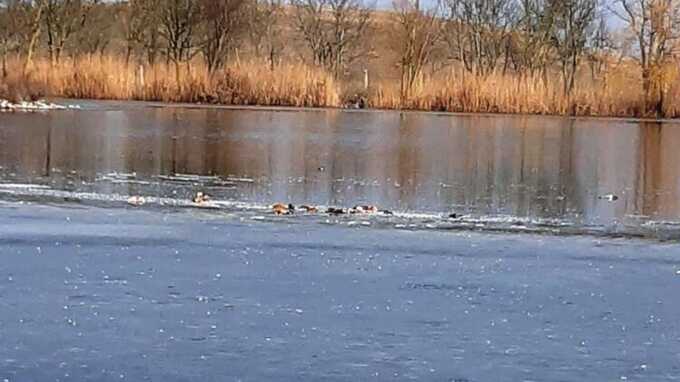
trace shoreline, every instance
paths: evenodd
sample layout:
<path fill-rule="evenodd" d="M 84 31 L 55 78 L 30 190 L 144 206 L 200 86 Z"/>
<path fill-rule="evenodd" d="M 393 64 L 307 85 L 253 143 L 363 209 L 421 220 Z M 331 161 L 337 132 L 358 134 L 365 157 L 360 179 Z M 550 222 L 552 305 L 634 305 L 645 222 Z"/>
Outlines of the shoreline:
<path fill-rule="evenodd" d="M 14 74 L 0 81 L 0 97 L 11 99 L 36 99 L 42 97 L 130 101 L 135 100 L 161 104 L 172 102 L 187 107 L 210 105 L 243 109 L 261 107 L 278 109 L 293 108 L 297 110 L 336 109 L 364 110 L 364 106 L 373 111 L 423 112 L 446 115 L 530 115 L 572 118 L 618 118 L 626 120 L 657 121 L 657 116 L 664 116 L 661 122 L 680 118 L 680 105 L 670 92 L 668 104 L 659 112 L 650 111 L 629 84 L 619 83 L 609 86 L 596 83 L 586 83 L 577 87 L 573 95 L 566 98 L 555 81 L 542 85 L 537 79 L 521 77 L 511 74 L 469 78 L 454 71 L 436 78 L 427 78 L 418 91 L 404 99 L 394 81 L 383 79 L 377 80 L 369 88 L 361 88 L 345 79 L 339 79 L 320 69 L 303 64 L 282 64 L 273 69 L 258 62 L 231 64 L 218 72 L 210 73 L 199 63 L 192 64 L 177 77 L 165 65 L 142 66 L 143 70 L 130 66 L 113 56 L 98 58 L 76 57 L 73 62 L 53 64 L 44 61 L 36 62 L 34 70 L 27 74 Z M 18 67 L 16 62 L 10 62 L 10 68 Z"/>
<path fill-rule="evenodd" d="M 338 107 L 309 107 L 262 105 L 237 105 L 202 103 L 176 102 L 152 101 L 129 99 L 96 99 L 49 96 L 41 100 L 60 105 L 66 102 L 66 108 L 53 110 L 79 110 L 78 106 L 82 106 L 77 101 L 110 104 L 130 104 L 142 107 L 155 108 L 207 109 L 228 110 L 287 112 L 331 112 L 380 113 L 419 114 L 432 116 L 451 117 L 459 116 L 468 117 L 496 118 L 507 117 L 523 117 L 577 120 L 616 121 L 631 123 L 652 123 L 675 124 L 680 123 L 680 118 L 663 118 L 659 119 L 639 117 L 605 116 L 581 116 L 550 114 L 526 113 L 501 113 L 479 112 L 455 112 L 414 109 L 366 108 L 361 109 Z M 75 106 L 70 108 L 68 104 Z"/>

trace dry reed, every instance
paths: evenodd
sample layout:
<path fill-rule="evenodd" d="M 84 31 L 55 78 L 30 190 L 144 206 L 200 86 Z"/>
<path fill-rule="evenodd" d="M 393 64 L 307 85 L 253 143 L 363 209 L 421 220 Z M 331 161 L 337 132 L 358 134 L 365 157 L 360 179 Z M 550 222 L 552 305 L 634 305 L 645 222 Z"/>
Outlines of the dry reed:
<path fill-rule="evenodd" d="M 29 74 L 23 74 L 21 60 L 9 60 L 9 75 L 0 81 L 0 98 L 21 99 L 32 99 L 43 96 L 98 99 L 138 100 L 219 104 L 314 107 L 339 107 L 343 105 L 342 86 L 323 70 L 299 64 L 284 64 L 271 68 L 264 63 L 253 61 L 232 64 L 210 75 L 200 62 L 181 66 L 178 77 L 173 65 L 128 65 L 120 58 L 114 56 L 71 58 L 55 65 L 46 60 L 37 60 Z M 384 81 L 375 85 L 369 96 L 369 107 L 389 109 L 409 109 L 456 112 L 635 117 L 646 116 L 638 71 L 634 65 L 621 65 L 611 69 L 595 81 L 588 75 L 582 75 L 571 95 L 565 97 L 558 75 L 550 75 L 547 81 L 539 77 L 494 74 L 483 77 L 452 69 L 448 73 L 423 79 L 416 87 L 408 99 L 400 97 L 398 83 Z M 676 66 L 664 73 L 666 80 L 664 110 L 666 117 L 680 117 L 680 86 L 676 85 L 678 76 Z"/>
<path fill-rule="evenodd" d="M 260 105 L 314 107 L 333 107 L 339 105 L 339 94 L 334 79 L 322 71 L 302 65 L 281 65 L 271 69 L 268 65 L 255 62 L 233 64 L 212 74 L 208 73 L 204 65 L 197 63 L 181 65 L 178 77 L 173 65 L 160 64 L 149 66 L 126 65 L 125 61 L 114 57 L 84 57 L 61 62 L 55 65 L 46 60 L 36 61 L 29 74 L 23 75 L 20 61 L 9 61 L 10 74 L 4 82 L 5 93 L 9 93 L 8 88 L 25 88 L 27 84 L 39 91 L 40 95 L 74 98 L 162 101 L 170 102 L 213 103 L 231 105 Z M 21 97 L 26 91 L 19 91 Z"/>
<path fill-rule="evenodd" d="M 423 110 L 477 113 L 496 113 L 624 117 L 637 117 L 644 116 L 644 98 L 641 93 L 641 86 L 633 68 L 621 68 L 611 71 L 597 81 L 586 79 L 579 81 L 570 95 L 566 96 L 558 76 L 551 76 L 547 82 L 538 76 L 526 77 L 515 75 L 492 74 L 482 77 L 459 71 L 452 71 L 444 75 L 424 79 L 406 100 L 401 98 L 398 86 L 380 86 L 371 98 L 371 107 L 390 109 L 395 108 Z M 677 86 L 672 86 L 667 89 L 667 101 L 664 106 L 666 115 L 670 117 L 680 117 L 680 98 L 672 96 L 680 91 Z"/>

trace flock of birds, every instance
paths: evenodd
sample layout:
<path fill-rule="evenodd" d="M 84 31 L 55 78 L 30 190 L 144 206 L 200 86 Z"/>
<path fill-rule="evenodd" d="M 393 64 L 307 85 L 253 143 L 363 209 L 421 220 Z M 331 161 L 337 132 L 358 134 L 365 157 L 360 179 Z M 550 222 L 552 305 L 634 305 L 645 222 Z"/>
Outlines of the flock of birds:
<path fill-rule="evenodd" d="M 296 206 L 290 203 L 286 204 L 282 203 L 275 203 L 270 207 L 273 214 L 278 216 L 287 215 L 293 215 L 298 212 L 309 214 L 325 213 L 331 215 L 357 214 L 368 215 L 376 214 L 389 215 L 394 215 L 391 211 L 378 209 L 376 206 L 370 205 L 358 205 L 351 208 L 342 208 L 330 207 L 324 210 L 319 207 L 311 205 L 304 205 Z M 193 198 L 193 202 L 198 205 L 204 205 L 210 201 L 210 196 L 202 192 L 198 192 Z"/>
<path fill-rule="evenodd" d="M 325 209 L 311 205 L 304 205 L 296 206 L 290 203 L 275 203 L 270 208 L 272 213 L 278 216 L 289 215 L 293 215 L 298 212 L 308 214 L 317 214 L 324 213 L 330 215 L 378 215 L 391 216 L 395 214 L 392 211 L 379 209 L 378 207 L 371 205 L 358 205 L 351 208 L 345 208 L 329 207 Z M 202 192 L 197 192 L 192 199 L 192 202 L 199 207 L 210 207 L 210 196 Z M 146 204 L 146 198 L 139 196 L 131 196 L 126 202 L 133 206 L 141 206 Z M 598 196 L 598 199 L 613 202 L 618 201 L 619 196 L 612 194 Z M 453 213 L 447 216 L 452 219 L 457 219 L 461 217 L 459 214 Z"/>
<path fill-rule="evenodd" d="M 380 214 L 389 216 L 393 215 L 393 212 L 386 210 L 379 210 L 376 206 L 368 205 L 358 205 L 351 208 L 343 208 L 329 207 L 323 210 L 316 206 L 306 205 L 295 206 L 292 204 L 277 203 L 271 206 L 272 212 L 276 215 L 293 215 L 298 211 L 309 214 L 325 213 L 331 215 L 371 215 Z"/>
<path fill-rule="evenodd" d="M 310 205 L 302 205 L 296 206 L 292 204 L 276 203 L 269 208 L 273 214 L 278 216 L 289 215 L 293 215 L 297 213 L 316 214 L 325 213 L 329 215 L 379 215 L 392 216 L 394 212 L 387 210 L 382 210 L 375 206 L 371 205 L 358 205 L 351 208 L 345 208 L 329 207 L 323 210 L 321 207 Z M 203 192 L 198 192 L 192 197 L 192 202 L 199 207 L 210 207 L 211 197 Z M 132 196 L 127 199 L 127 204 L 138 207 L 144 205 L 148 202 L 143 196 Z"/>

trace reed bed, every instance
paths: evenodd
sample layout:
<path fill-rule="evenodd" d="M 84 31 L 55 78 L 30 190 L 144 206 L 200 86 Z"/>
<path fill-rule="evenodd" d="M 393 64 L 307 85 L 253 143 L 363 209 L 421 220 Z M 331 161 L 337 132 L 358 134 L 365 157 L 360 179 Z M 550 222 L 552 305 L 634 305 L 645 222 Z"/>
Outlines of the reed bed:
<path fill-rule="evenodd" d="M 46 60 L 37 60 L 28 73 L 24 72 L 22 60 L 9 60 L 6 78 L 0 77 L 0 97 L 12 100 L 37 98 L 46 96 L 76 98 L 130 100 L 246 105 L 311 107 L 343 107 L 353 98 L 343 96 L 343 85 L 323 70 L 301 64 L 282 64 L 271 68 L 265 63 L 250 61 L 232 63 L 211 74 L 200 61 L 181 65 L 178 72 L 173 64 L 143 65 L 128 64 L 117 56 L 99 57 L 80 57 L 53 64 Z M 476 76 L 454 68 L 446 73 L 424 78 L 419 82 L 408 98 L 401 98 L 398 81 L 376 82 L 368 92 L 368 106 L 374 108 L 461 112 L 624 117 L 646 117 L 638 70 L 636 66 L 622 66 L 611 70 L 594 80 L 588 75 L 582 75 L 570 96 L 565 96 L 558 74 L 547 77 L 493 74 L 485 76 Z M 664 108 L 665 115 L 670 118 L 680 118 L 680 91 L 677 68 L 667 72 Z"/>
<path fill-rule="evenodd" d="M 615 117 L 645 117 L 644 104 L 640 82 L 634 70 L 620 69 L 607 74 L 597 81 L 591 79 L 579 81 L 570 95 L 566 96 L 558 76 L 551 76 L 546 80 L 538 76 L 525 77 L 517 75 L 507 75 L 493 74 L 482 77 L 459 71 L 453 71 L 447 74 L 423 79 L 406 99 L 402 98 L 398 86 L 380 86 L 370 99 L 370 107 L 390 109 L 394 108 L 454 112 L 592 116 Z M 678 86 L 672 86 L 667 89 L 665 112 L 668 117 L 680 117 L 680 90 Z"/>
<path fill-rule="evenodd" d="M 9 98 L 33 98 L 37 95 L 74 98 L 132 100 L 221 104 L 230 105 L 257 105 L 311 107 L 334 107 L 340 105 L 338 87 L 331 76 L 318 69 L 298 64 L 281 65 L 271 68 L 264 63 L 252 62 L 236 63 L 210 74 L 202 63 L 182 64 L 177 72 L 174 64 L 140 65 L 126 64 L 124 60 L 113 57 L 84 57 L 53 64 L 45 60 L 36 61 L 28 73 L 23 73 L 21 61 L 9 61 L 9 75 L 4 81 L 0 80 L 0 95 Z"/>

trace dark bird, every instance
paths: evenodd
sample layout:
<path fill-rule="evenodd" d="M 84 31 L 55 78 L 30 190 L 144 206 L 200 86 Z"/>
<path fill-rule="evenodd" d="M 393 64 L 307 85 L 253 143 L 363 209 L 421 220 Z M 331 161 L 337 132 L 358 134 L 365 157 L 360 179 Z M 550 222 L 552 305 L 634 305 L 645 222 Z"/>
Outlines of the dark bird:
<path fill-rule="evenodd" d="M 346 213 L 346 211 L 345 210 L 341 208 L 329 207 L 325 212 L 331 215 L 342 215 Z"/>

